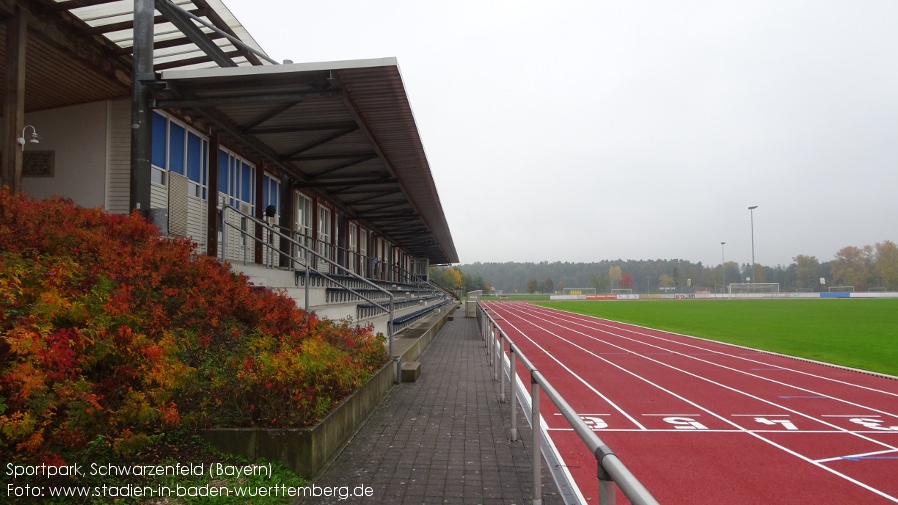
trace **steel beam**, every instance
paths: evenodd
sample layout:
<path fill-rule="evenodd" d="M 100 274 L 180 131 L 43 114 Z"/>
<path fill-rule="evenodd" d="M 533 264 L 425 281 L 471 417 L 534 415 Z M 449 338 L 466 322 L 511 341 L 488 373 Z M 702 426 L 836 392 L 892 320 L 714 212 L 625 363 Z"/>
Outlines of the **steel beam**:
<path fill-rule="evenodd" d="M 152 123 L 152 111 L 150 107 L 151 87 L 144 82 L 153 78 L 154 0 L 134 0 L 134 36 L 132 82 L 131 168 L 130 179 L 130 207 L 146 213 L 150 208 L 151 186 Z"/>
<path fill-rule="evenodd" d="M 284 158 L 290 158 L 326 144 L 330 142 L 352 133 L 359 129 L 357 125 L 353 125 L 352 127 L 333 133 L 296 149 L 294 151 L 284 154 Z M 331 171 L 336 171 L 343 167 L 342 165 L 335 168 L 331 168 L 317 173 L 309 174 L 313 177 Z M 357 161 L 350 162 L 346 165 L 349 166 L 372 158 L 376 158 L 376 154 L 372 154 L 371 156 Z"/>
<path fill-rule="evenodd" d="M 11 193 L 21 192 L 22 186 L 22 166 L 23 150 L 17 141 L 24 127 L 24 104 L 26 57 L 27 11 L 16 4 L 13 17 L 6 21 L 6 92 L 4 102 L 3 128 L 4 136 L 2 142 L 2 177 L 0 177 L 0 186 L 8 186 Z"/>
<path fill-rule="evenodd" d="M 298 100 L 278 108 L 243 127 L 246 133 L 257 135 L 270 134 L 304 132 L 334 130 L 340 130 L 352 128 L 358 128 L 355 122 L 348 121 L 344 122 L 316 123 L 261 128 L 257 126 L 300 103 Z"/>
<path fill-rule="evenodd" d="M 183 10 L 168 0 L 155 0 L 155 8 L 164 16 L 189 39 L 206 54 L 217 64 L 221 67 L 237 67 L 236 63 L 189 18 Z M 135 19 L 135 33 L 137 23 Z"/>
<path fill-rule="evenodd" d="M 240 96 L 232 96 L 217 98 L 183 99 L 161 99 L 154 102 L 154 108 L 182 108 L 203 107 L 227 105 L 255 104 L 271 102 L 293 102 L 329 98 L 339 98 L 341 90 L 324 90 L 292 93 L 272 94 L 251 94 Z"/>

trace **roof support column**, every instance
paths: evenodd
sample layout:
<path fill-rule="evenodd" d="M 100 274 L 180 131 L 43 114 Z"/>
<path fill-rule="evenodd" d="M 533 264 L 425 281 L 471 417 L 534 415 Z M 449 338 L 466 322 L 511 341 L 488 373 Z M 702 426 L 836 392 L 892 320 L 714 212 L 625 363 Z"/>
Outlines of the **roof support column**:
<path fill-rule="evenodd" d="M 22 148 L 17 141 L 24 127 L 24 106 L 27 18 L 27 12 L 16 4 L 14 16 L 6 22 L 6 92 L 3 106 L 3 139 L 0 143 L 2 147 L 2 179 L 0 185 L 7 185 L 12 193 L 20 192 L 22 188 L 22 163 L 23 153 Z"/>
<path fill-rule="evenodd" d="M 265 206 L 263 189 L 265 168 L 264 170 L 264 164 L 256 162 L 254 189 L 255 214 L 253 217 L 260 220 L 267 220 L 265 213 Z M 263 249 L 262 239 L 267 245 L 271 238 L 268 234 L 268 230 L 264 230 L 260 224 L 254 224 L 255 236 L 259 240 L 254 240 L 254 257 L 257 264 L 267 264 L 267 255 L 270 251 Z"/>
<path fill-rule="evenodd" d="M 150 100 L 152 96 L 150 87 L 142 81 L 153 78 L 154 0 L 134 0 L 134 32 L 132 86 L 132 112 L 130 198 L 131 209 L 137 209 L 146 215 L 150 208 L 151 182 L 152 127 L 152 110 L 150 106 Z"/>
<path fill-rule="evenodd" d="M 220 228 L 220 222 L 221 216 L 219 206 L 219 178 L 222 177 L 221 170 L 219 163 L 220 155 L 219 157 L 220 142 L 218 132 L 213 132 L 210 137 L 208 163 L 207 206 L 207 255 L 217 259 L 219 250 L 218 235 Z"/>
<path fill-rule="evenodd" d="M 293 181 L 290 175 L 282 173 L 281 177 L 279 201 L 281 206 L 280 211 L 279 231 L 292 239 L 296 239 L 292 233 L 295 220 L 295 192 L 293 188 Z M 281 251 L 279 265 L 282 267 L 293 267 L 291 260 L 294 256 L 293 252 L 294 248 L 293 244 L 287 241 L 281 240 L 280 245 Z"/>

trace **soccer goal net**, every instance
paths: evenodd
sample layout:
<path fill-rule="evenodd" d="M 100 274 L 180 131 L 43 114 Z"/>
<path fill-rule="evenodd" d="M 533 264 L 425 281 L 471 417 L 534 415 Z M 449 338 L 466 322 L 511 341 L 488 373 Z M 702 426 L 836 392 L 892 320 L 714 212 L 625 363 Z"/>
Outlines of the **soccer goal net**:
<path fill-rule="evenodd" d="M 611 290 L 612 295 L 613 294 L 632 294 L 632 289 L 630 288 L 616 288 Z"/>
<path fill-rule="evenodd" d="M 828 287 L 828 292 L 838 292 L 842 293 L 849 292 L 854 292 L 855 290 L 854 286 L 832 286 Z"/>
<path fill-rule="evenodd" d="M 596 288 L 565 288 L 562 290 L 564 295 L 596 295 Z"/>
<path fill-rule="evenodd" d="M 730 294 L 741 294 L 764 293 L 779 293 L 779 283 L 731 283 L 728 287 Z"/>

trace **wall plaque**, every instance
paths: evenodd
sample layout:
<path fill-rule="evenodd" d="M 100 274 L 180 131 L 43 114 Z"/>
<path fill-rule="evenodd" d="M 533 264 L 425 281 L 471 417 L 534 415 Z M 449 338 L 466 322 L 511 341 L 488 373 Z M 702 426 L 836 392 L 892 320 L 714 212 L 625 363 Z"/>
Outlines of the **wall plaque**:
<path fill-rule="evenodd" d="M 23 152 L 22 173 L 22 177 L 54 177 L 55 156 L 54 155 L 55 151 L 49 150 L 32 150 Z"/>

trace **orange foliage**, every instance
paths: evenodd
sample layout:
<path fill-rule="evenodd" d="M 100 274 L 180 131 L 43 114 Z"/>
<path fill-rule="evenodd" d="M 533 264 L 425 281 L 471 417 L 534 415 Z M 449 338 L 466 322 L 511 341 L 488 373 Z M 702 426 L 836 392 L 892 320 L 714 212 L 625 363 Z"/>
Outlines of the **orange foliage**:
<path fill-rule="evenodd" d="M 138 215 L 113 215 L 97 210 L 79 208 L 65 199 L 36 201 L 0 190 L 0 445 L 4 460 L 48 461 L 100 439 L 110 440 L 119 451 L 137 451 L 163 429 L 221 426 L 302 426 L 316 421 L 387 361 L 382 335 L 373 335 L 370 328 L 319 319 L 298 309 L 290 298 L 268 290 L 254 289 L 246 280 L 208 256 L 198 254 L 190 241 L 162 237 Z"/>

